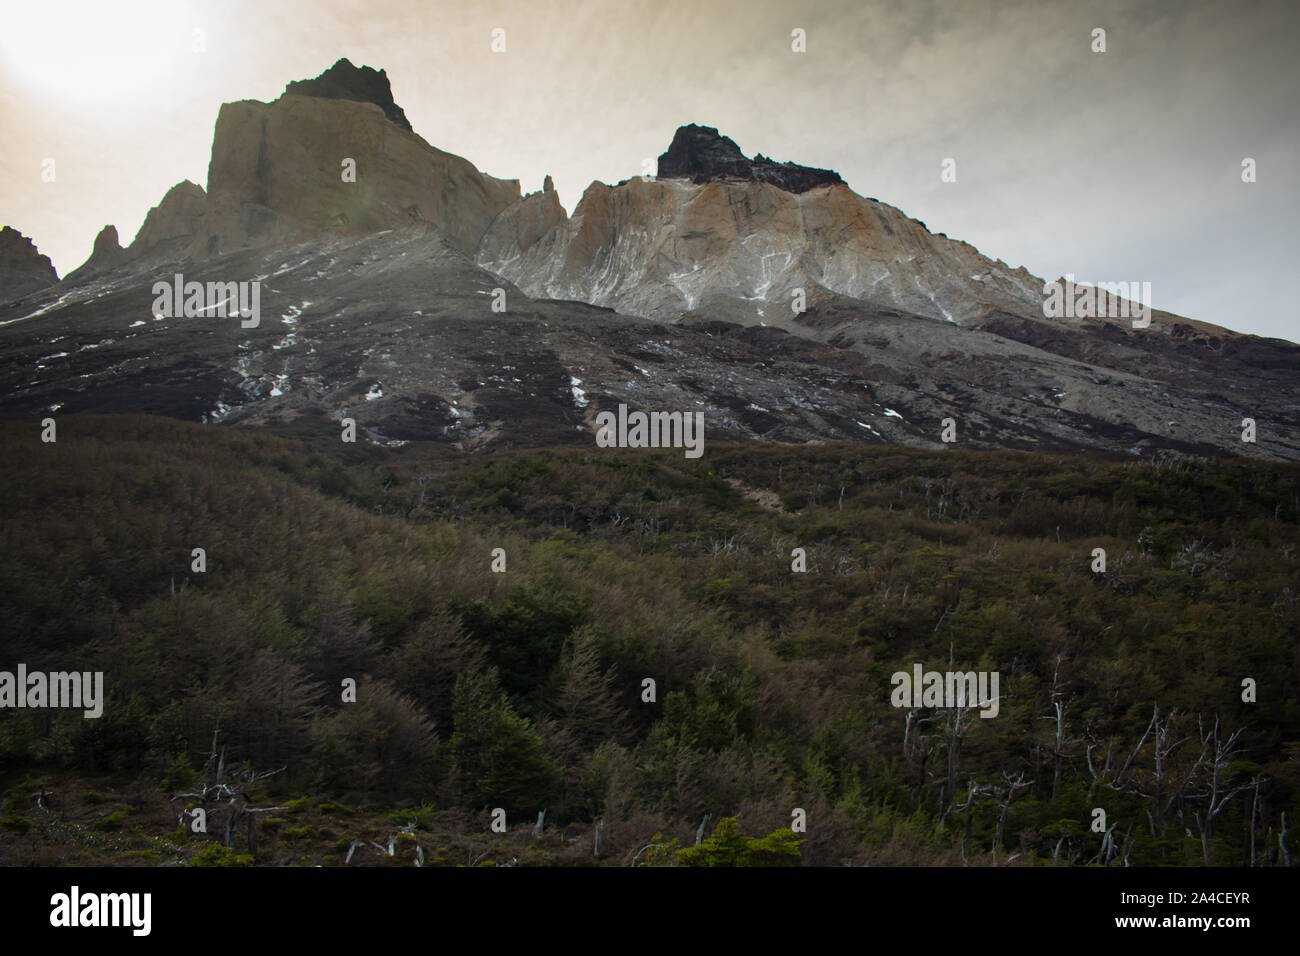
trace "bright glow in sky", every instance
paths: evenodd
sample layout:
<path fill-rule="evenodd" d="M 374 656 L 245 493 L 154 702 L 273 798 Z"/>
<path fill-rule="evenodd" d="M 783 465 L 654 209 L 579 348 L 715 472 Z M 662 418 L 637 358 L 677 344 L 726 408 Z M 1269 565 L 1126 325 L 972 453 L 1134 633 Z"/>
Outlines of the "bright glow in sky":
<path fill-rule="evenodd" d="M 43 0 L 35 3 L 6 3 L 0 35 L 0 58 L 5 68 L 5 78 L 24 94 L 76 109 L 94 110 L 124 97 L 137 96 L 146 88 L 171 76 L 183 51 L 178 41 L 189 19 L 185 4 L 171 0 L 134 0 L 128 4 L 104 0 Z"/>
<path fill-rule="evenodd" d="M 1070 272 L 1082 281 L 1148 281 L 1154 307 L 1248 332 L 1300 340 L 1300 306 L 1291 291 L 1300 208 L 1297 151 L 1300 146 L 1300 5 L 1291 0 L 815 0 L 724 3 L 713 0 L 272 0 L 0 0 L 0 218 L 34 240 L 63 275 L 86 259 L 98 229 L 113 222 L 125 245 L 169 188 L 184 178 L 204 185 L 215 120 L 222 101 L 276 98 L 290 81 L 317 75 L 340 58 L 388 71 L 396 101 L 424 139 L 532 192 L 550 172 L 569 212 L 594 178 L 611 183 L 633 176 L 666 149 L 677 126 L 693 122 L 717 127 L 748 153 L 838 170 L 853 190 L 896 206 L 930 227 L 1049 280 Z M 1256 159 L 1258 182 L 1241 182 L 1241 161 Z M 806 30 L 806 53 L 791 52 L 791 29 Z M 1095 27 L 1107 30 L 1107 52 L 1090 51 Z M 940 181 L 941 162 L 956 159 L 957 182 Z M 507 51 L 491 53 L 491 33 L 506 29 Z M 46 159 L 56 161 L 56 182 L 40 179 Z"/>

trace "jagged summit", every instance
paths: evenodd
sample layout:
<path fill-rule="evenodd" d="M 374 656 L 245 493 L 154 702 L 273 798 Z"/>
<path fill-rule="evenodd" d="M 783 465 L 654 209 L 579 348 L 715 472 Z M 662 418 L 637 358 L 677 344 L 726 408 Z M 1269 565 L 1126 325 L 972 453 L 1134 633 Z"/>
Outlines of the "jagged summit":
<path fill-rule="evenodd" d="M 655 178 L 638 176 L 614 186 L 592 182 L 569 217 L 548 174 L 532 194 L 428 143 L 386 112 L 385 75 L 341 64 L 269 104 L 245 99 L 220 107 L 205 186 L 180 182 L 152 210 L 127 250 L 112 226 L 101 231 L 89 261 L 59 284 L 48 261 L 12 229 L 0 232 L 0 418 L 93 410 L 158 413 L 214 423 L 327 422 L 353 416 L 376 445 L 443 441 L 461 449 L 589 441 L 595 414 L 616 406 L 701 409 L 717 439 L 939 444 L 937 423 L 951 416 L 971 448 L 1087 449 L 1127 457 L 1163 452 L 1300 460 L 1300 411 L 1275 399 L 1298 392 L 1300 346 L 1236 334 L 1152 309 L 1147 329 L 1120 318 L 1048 317 L 1043 280 L 929 229 L 899 209 L 853 192 L 836 173 L 746 155 L 716 129 L 694 125 L 679 128 Z M 219 315 L 155 315 L 153 284 L 182 272 L 204 283 L 252 282 L 260 291 L 260 317 L 252 327 Z M 1265 409 L 1257 442 L 1243 443 L 1239 423 Z"/>
<path fill-rule="evenodd" d="M 150 209 L 130 248 L 134 253 L 143 253 L 160 245 L 177 241 L 188 242 L 193 236 L 205 212 L 206 194 L 202 187 L 186 179 L 171 188 L 158 205 Z"/>
<path fill-rule="evenodd" d="M 64 283 L 79 284 L 121 267 L 147 266 L 170 255 L 180 253 L 188 247 L 203 218 L 206 207 L 206 194 L 201 187 L 185 179 L 169 190 L 160 203 L 149 211 L 130 246 L 122 247 L 116 225 L 106 225 L 96 237 L 91 255 L 85 262 L 64 277 Z"/>
<path fill-rule="evenodd" d="M 120 245 L 119 236 L 115 225 L 110 224 L 103 227 L 94 240 L 92 252 L 86 262 L 66 275 L 64 281 L 74 283 L 79 282 L 89 277 L 113 270 L 124 263 L 128 257 L 127 250 Z"/>
<path fill-rule="evenodd" d="M 518 180 L 500 180 L 480 173 L 469 161 L 434 148 L 415 133 L 393 100 L 385 71 L 356 67 L 343 58 L 317 78 L 287 85 L 286 94 L 270 104 L 252 100 L 222 104 L 214 133 L 203 214 L 190 247 L 194 256 L 204 258 L 248 247 L 276 245 L 329 234 L 367 234 L 407 227 L 435 230 L 454 248 L 471 254 L 495 216 L 520 197 Z"/>
<path fill-rule="evenodd" d="M 771 183 L 789 192 L 802 193 L 820 186 L 844 183 L 835 171 L 802 166 L 791 162 L 779 163 L 758 153 L 751 161 L 746 157 L 735 142 L 712 127 L 690 124 L 678 128 L 669 149 L 658 158 L 658 177 L 663 178 L 686 178 L 698 183 L 733 178 Z"/>
<path fill-rule="evenodd" d="M 284 95 L 297 95 L 372 103 L 382 108 L 390 121 L 405 130 L 413 131 L 401 108 L 395 104 L 385 69 L 375 70 L 367 66 L 356 67 L 346 58 L 341 58 L 331 67 L 315 78 L 291 82 L 286 86 Z"/>
<path fill-rule="evenodd" d="M 0 231 L 0 301 L 20 297 L 58 282 L 58 276 L 49 257 L 41 254 L 32 240 L 7 224 Z"/>

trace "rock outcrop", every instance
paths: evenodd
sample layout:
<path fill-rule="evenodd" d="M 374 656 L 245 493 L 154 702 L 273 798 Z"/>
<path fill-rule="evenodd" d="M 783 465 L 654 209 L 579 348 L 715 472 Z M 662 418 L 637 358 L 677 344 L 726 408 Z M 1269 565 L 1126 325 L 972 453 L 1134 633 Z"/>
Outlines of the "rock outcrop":
<path fill-rule="evenodd" d="M 735 142 L 714 128 L 692 124 L 678 128 L 669 149 L 658 158 L 658 178 L 686 178 L 697 184 L 718 180 L 736 179 L 766 182 L 793 193 L 801 193 L 817 187 L 844 183 L 842 178 L 833 171 L 802 166 L 790 162 L 778 163 L 758 153 L 753 160 L 746 158 Z"/>
<path fill-rule="evenodd" d="M 131 258 L 127 250 L 120 245 L 117 228 L 111 224 L 105 226 L 95 238 L 91 255 L 81 266 L 64 276 L 64 282 L 75 284 L 87 278 L 111 271 L 121 266 Z"/>
<path fill-rule="evenodd" d="M 183 181 L 170 189 L 158 205 L 150 209 L 134 239 L 128 247 L 121 246 L 115 225 L 106 225 L 96 237 L 90 257 L 81 266 L 64 276 L 64 283 L 74 285 L 126 267 L 146 268 L 161 261 L 182 258 L 186 255 L 203 220 L 206 207 L 206 197 L 202 188 L 188 181 Z"/>
<path fill-rule="evenodd" d="M 33 241 L 14 228 L 6 225 L 0 231 L 0 301 L 10 301 L 47 287 L 58 282 L 58 276 L 48 256 L 40 254 Z"/>
<path fill-rule="evenodd" d="M 477 254 L 480 264 L 491 263 L 504 269 L 507 263 L 517 259 L 527 251 L 536 249 L 535 255 L 540 257 L 550 253 L 536 248 L 538 243 L 549 237 L 546 250 L 554 250 L 557 228 L 567 222 L 567 215 L 553 186 L 552 177 L 546 175 L 542 191 L 529 194 L 513 204 L 496 218 L 480 242 Z"/>
<path fill-rule="evenodd" d="M 413 130 L 403 111 L 394 101 L 386 71 L 382 69 L 377 71 L 369 67 L 356 67 L 346 58 L 342 58 L 319 76 L 312 79 L 289 82 L 283 95 L 296 95 L 372 103 L 380 107 L 392 122 L 408 132 Z"/>
<path fill-rule="evenodd" d="M 208 174 L 206 210 L 191 251 L 199 257 L 245 248 L 287 243 L 322 234 L 362 234 L 418 225 L 438 231 L 451 247 L 471 255 L 494 218 L 520 197 L 518 180 L 502 180 L 480 173 L 468 160 L 437 149 L 393 120 L 376 103 L 287 93 L 271 104 L 249 101 L 223 104 L 218 116 Z"/>
<path fill-rule="evenodd" d="M 203 188 L 186 180 L 171 188 L 157 207 L 151 208 L 129 249 L 132 255 L 147 253 L 157 247 L 182 241 L 186 243 L 191 241 L 203 218 L 206 206 L 206 195 Z"/>

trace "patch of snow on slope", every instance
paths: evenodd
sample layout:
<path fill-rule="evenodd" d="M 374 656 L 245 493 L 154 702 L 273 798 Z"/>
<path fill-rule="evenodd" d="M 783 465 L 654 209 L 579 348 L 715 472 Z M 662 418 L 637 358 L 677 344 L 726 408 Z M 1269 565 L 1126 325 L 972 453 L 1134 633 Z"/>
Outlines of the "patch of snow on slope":
<path fill-rule="evenodd" d="M 4 326 L 47 313 L 61 306 L 71 293 L 66 293 L 54 302 L 24 316 L 0 322 L 0 326 Z"/>
<path fill-rule="evenodd" d="M 580 408 L 584 408 L 589 405 L 589 401 L 586 397 L 585 391 L 581 388 L 582 380 L 570 375 L 571 389 L 575 404 Z"/>

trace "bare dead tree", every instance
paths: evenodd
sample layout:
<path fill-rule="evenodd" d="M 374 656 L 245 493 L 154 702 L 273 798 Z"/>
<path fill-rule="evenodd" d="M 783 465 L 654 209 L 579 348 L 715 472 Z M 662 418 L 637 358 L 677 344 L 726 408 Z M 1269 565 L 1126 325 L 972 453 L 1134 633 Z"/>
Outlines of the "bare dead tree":
<path fill-rule="evenodd" d="M 963 706 L 963 695 L 960 694 L 955 707 L 946 709 L 944 727 L 947 738 L 946 769 L 945 788 L 940 800 L 940 823 L 946 814 L 945 803 L 950 804 L 955 800 L 955 784 L 957 773 L 957 756 L 960 745 L 969 731 L 968 723 L 970 710 L 978 705 L 978 701 L 968 701 L 969 706 Z M 951 641 L 948 668 L 949 673 L 953 672 L 954 660 L 954 647 Z"/>
<path fill-rule="evenodd" d="M 913 760 L 917 759 L 917 775 L 913 799 L 913 806 L 919 806 L 925 793 L 927 779 L 926 774 L 926 766 L 934 750 L 933 735 L 923 732 L 924 725 L 933 722 L 934 718 L 920 715 L 915 709 L 909 709 L 906 713 L 903 746 L 903 754 L 906 759 Z"/>
<path fill-rule="evenodd" d="M 1066 752 L 1065 716 L 1073 696 L 1068 699 L 1063 699 L 1064 688 L 1061 683 L 1060 672 L 1062 658 L 1059 654 L 1055 663 L 1051 693 L 1052 714 L 1039 717 L 1042 719 L 1055 721 L 1055 744 L 1052 752 L 1054 768 L 1053 772 L 1052 801 L 1057 799 L 1064 761 L 1068 756 Z"/>
<path fill-rule="evenodd" d="M 998 786 L 993 789 L 995 804 L 1000 810 L 994 842 L 991 852 L 996 853 L 998 847 L 1002 846 L 1005 824 L 1010 808 L 1017 792 L 1033 785 L 1034 781 L 1025 781 L 1023 771 L 1018 772 L 1014 780 L 1008 771 L 1002 771 L 1002 777 L 1006 786 Z"/>
<path fill-rule="evenodd" d="M 379 855 L 385 855 L 391 858 L 395 856 L 396 845 L 401 835 L 410 835 L 415 842 L 414 865 L 422 868 L 425 858 L 425 853 L 421 844 L 414 838 L 417 825 L 414 821 L 409 821 L 404 825 L 389 835 L 387 845 L 371 840 L 364 840 L 359 838 L 352 841 L 344 861 L 345 866 L 349 863 L 357 849 L 367 843 L 376 850 Z M 476 859 L 471 857 L 470 865 L 473 866 L 482 855 Z"/>
<path fill-rule="evenodd" d="M 986 788 L 977 785 L 973 776 L 968 779 L 968 788 L 965 802 L 960 805 L 953 804 L 952 809 L 963 811 L 964 815 L 963 832 L 960 846 L 964 866 L 966 861 L 966 847 L 970 840 L 972 821 L 971 814 L 977 797 L 987 795 L 990 791 Z M 939 823 L 942 824 L 942 817 Z"/>
<path fill-rule="evenodd" d="M 1131 837 L 1133 826 L 1131 823 L 1127 832 L 1126 832 L 1123 850 L 1122 862 L 1124 867 L 1129 867 L 1129 858 L 1132 850 L 1133 844 Z"/>
<path fill-rule="evenodd" d="M 1253 781 L 1253 795 L 1247 835 L 1247 844 L 1248 864 L 1251 868 L 1256 866 L 1256 828 L 1258 817 L 1258 807 L 1262 778 L 1257 774 Z"/>
<path fill-rule="evenodd" d="M 636 851 L 632 858 L 630 865 L 635 867 L 642 865 L 638 862 L 641 855 L 648 849 L 668 847 L 672 844 L 660 843 L 650 843 L 643 846 Z"/>
<path fill-rule="evenodd" d="M 259 815 L 288 809 L 284 806 L 256 807 L 251 805 L 251 795 L 260 782 L 283 772 L 285 768 L 261 772 L 251 769 L 233 773 L 229 781 L 225 781 L 225 747 L 218 749 L 219 725 L 214 731 L 211 751 L 205 766 L 207 780 L 198 791 L 174 795 L 170 800 L 194 800 L 201 804 L 200 808 L 183 808 L 178 818 L 178 824 L 183 827 L 190 826 L 199 815 L 197 810 L 201 809 L 206 830 L 216 812 L 224 809 L 220 842 L 223 846 L 234 849 L 237 823 L 242 819 L 246 822 L 247 852 L 256 856 L 255 821 Z"/>
<path fill-rule="evenodd" d="M 1205 728 L 1203 719 L 1198 719 L 1202 751 L 1195 767 L 1206 766 L 1207 779 L 1201 790 L 1200 796 L 1207 801 L 1203 821 L 1199 809 L 1193 813 L 1200 834 L 1205 864 L 1210 864 L 1210 847 L 1215 821 L 1231 800 L 1240 794 L 1252 790 L 1252 783 L 1232 787 L 1228 767 L 1234 758 L 1243 729 L 1237 730 L 1224 739 L 1220 724 L 1220 719 L 1216 716 L 1213 724 L 1209 729 Z"/>
<path fill-rule="evenodd" d="M 1108 865 L 1110 861 L 1118 852 L 1115 846 L 1113 834 L 1118 823 L 1112 823 L 1102 835 L 1102 839 L 1101 846 L 1096 856 L 1094 856 L 1091 862 L 1104 866 Z"/>
<path fill-rule="evenodd" d="M 1113 789 L 1124 789 L 1128 772 L 1133 762 L 1150 736 L 1158 721 L 1158 703 L 1153 708 L 1153 716 L 1142 736 L 1124 764 L 1115 775 L 1111 783 Z"/>

